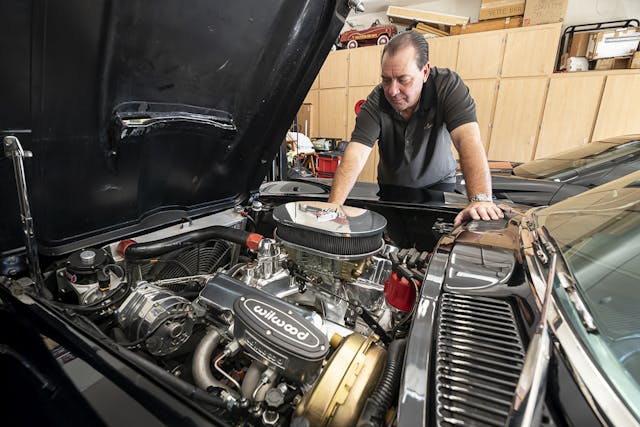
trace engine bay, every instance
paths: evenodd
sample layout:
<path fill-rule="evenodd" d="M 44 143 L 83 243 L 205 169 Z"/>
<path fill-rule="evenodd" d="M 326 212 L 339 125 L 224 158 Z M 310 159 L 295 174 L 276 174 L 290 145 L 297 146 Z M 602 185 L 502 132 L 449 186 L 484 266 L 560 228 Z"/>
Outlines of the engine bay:
<path fill-rule="evenodd" d="M 212 225 L 189 223 L 168 230 L 100 246 L 79 249 L 51 263 L 43 272 L 46 304 L 91 321 L 96 332 L 148 360 L 166 372 L 193 385 L 215 399 L 214 413 L 230 423 L 245 422 L 249 425 L 323 425 L 346 426 L 370 422 L 381 423 L 395 404 L 404 348 L 421 285 L 430 257 L 429 251 L 397 247 L 386 232 L 387 222 L 384 216 L 371 210 L 316 201 L 296 201 L 272 207 L 259 205 L 220 213 Z"/>

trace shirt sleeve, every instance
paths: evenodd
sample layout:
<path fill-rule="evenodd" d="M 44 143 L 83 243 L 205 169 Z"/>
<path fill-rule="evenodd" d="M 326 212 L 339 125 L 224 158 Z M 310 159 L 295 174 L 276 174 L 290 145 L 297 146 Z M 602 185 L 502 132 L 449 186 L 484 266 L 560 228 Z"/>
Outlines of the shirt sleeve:
<path fill-rule="evenodd" d="M 457 73 L 451 71 L 450 77 L 444 86 L 443 95 L 439 98 L 443 100 L 444 120 L 446 124 L 448 131 L 452 131 L 461 125 L 472 122 L 477 122 L 475 103 L 468 88 Z"/>
<path fill-rule="evenodd" d="M 379 137 L 381 128 L 379 106 L 379 97 L 376 91 L 379 88 L 375 88 L 369 95 L 366 101 L 361 106 L 360 112 L 356 117 L 355 127 L 351 135 L 350 141 L 356 141 L 372 148 L 375 142 Z"/>

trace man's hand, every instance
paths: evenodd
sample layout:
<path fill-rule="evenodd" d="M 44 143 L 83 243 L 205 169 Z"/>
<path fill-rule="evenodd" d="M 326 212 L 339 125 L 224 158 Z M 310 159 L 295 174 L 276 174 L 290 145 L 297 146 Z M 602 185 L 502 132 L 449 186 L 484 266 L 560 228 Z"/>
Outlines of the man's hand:
<path fill-rule="evenodd" d="M 492 202 L 470 202 L 465 209 L 462 210 L 456 217 L 454 221 L 454 227 L 457 227 L 465 221 L 470 219 L 477 220 L 481 219 L 487 221 L 500 219 L 504 217 L 502 210 Z"/>

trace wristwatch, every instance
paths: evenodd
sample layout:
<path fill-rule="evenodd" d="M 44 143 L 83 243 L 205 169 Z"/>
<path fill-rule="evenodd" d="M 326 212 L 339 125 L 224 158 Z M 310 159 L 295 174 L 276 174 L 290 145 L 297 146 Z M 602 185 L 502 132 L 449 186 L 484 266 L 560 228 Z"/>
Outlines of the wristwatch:
<path fill-rule="evenodd" d="M 472 197 L 468 198 L 470 202 L 492 202 L 493 200 L 491 195 L 490 194 L 482 193 L 478 193 Z"/>

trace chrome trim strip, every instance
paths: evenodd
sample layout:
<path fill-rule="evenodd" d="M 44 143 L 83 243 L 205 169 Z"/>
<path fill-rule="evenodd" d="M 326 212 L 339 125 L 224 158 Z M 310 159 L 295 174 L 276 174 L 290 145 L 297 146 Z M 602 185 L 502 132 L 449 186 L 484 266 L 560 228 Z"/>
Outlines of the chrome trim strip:
<path fill-rule="evenodd" d="M 418 304 L 409 334 L 405 355 L 404 368 L 401 381 L 398 405 L 397 427 L 424 426 L 428 424 L 427 404 L 429 389 L 429 380 L 431 376 L 430 361 L 433 356 L 432 351 L 434 335 L 435 317 L 449 257 L 452 239 L 445 237 L 436 248 L 429 264 L 422 287 Z"/>
<path fill-rule="evenodd" d="M 603 425 L 628 426 L 638 426 L 640 423 L 603 376 L 598 368 L 593 362 L 559 308 L 557 302 L 553 299 L 547 319 L 554 336 L 560 345 L 560 350 L 566 360 L 573 377 L 584 396 L 587 402 Z"/>

